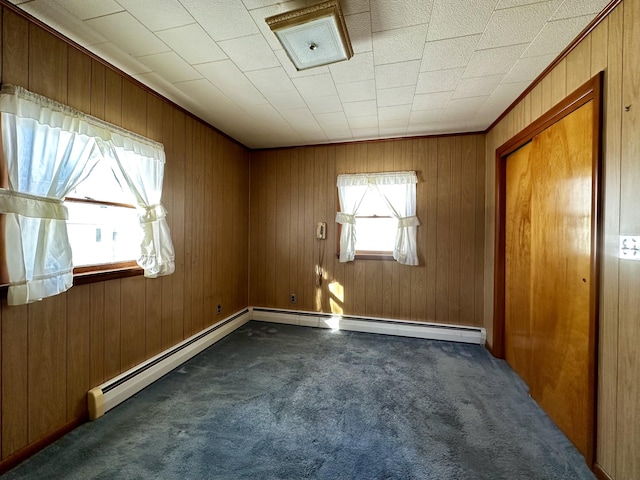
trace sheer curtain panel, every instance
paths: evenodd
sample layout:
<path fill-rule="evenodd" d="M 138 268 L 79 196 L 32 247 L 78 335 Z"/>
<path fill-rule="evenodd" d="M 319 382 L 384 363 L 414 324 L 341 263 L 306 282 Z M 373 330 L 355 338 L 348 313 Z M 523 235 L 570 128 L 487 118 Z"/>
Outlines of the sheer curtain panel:
<path fill-rule="evenodd" d="M 69 108 L 18 87 L 3 86 L 0 94 L 3 152 L 8 174 L 8 188 L 0 189 L 0 212 L 6 214 L 5 240 L 7 269 L 9 276 L 8 304 L 13 305 L 30 303 L 65 291 L 72 286 L 72 257 L 67 235 L 66 219 L 67 213 L 62 201 L 67 193 L 83 179 L 99 159 L 92 125 Z"/>
<path fill-rule="evenodd" d="M 342 212 L 337 213 L 336 222 L 343 224 L 340 242 L 340 262 L 352 261 L 355 257 L 356 233 L 356 225 L 355 216 L 368 188 L 382 197 L 390 212 L 398 220 L 393 254 L 393 258 L 401 264 L 410 265 L 419 265 L 416 240 L 417 228 L 420 224 L 416 214 L 416 192 L 417 176 L 414 171 L 355 174 L 347 174 L 339 175 L 337 184 Z"/>
<path fill-rule="evenodd" d="M 108 151 L 113 157 L 126 184 L 135 198 L 140 210 L 139 219 L 142 231 L 141 251 L 137 262 L 144 270 L 146 277 L 154 278 L 158 276 L 171 274 L 175 271 L 174 250 L 166 218 L 166 212 L 161 202 L 165 155 L 161 145 L 131 134 L 127 135 L 122 132 L 113 132 Z"/>

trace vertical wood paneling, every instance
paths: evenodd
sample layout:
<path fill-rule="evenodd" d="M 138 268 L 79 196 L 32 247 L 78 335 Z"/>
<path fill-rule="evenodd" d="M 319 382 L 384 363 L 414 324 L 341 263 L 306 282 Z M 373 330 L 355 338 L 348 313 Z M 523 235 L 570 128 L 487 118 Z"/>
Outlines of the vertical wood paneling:
<path fill-rule="evenodd" d="M 66 421 L 68 422 L 86 415 L 87 409 L 86 393 L 91 386 L 90 371 L 91 337 L 91 285 L 74 287 L 67 293 L 67 330 L 66 334 L 67 340 L 67 402 Z"/>
<path fill-rule="evenodd" d="M 67 363 L 66 359 L 67 345 L 67 294 L 61 294 L 29 305 L 28 336 L 28 439 L 30 443 L 36 441 L 67 422 Z"/>
<path fill-rule="evenodd" d="M 638 291 L 640 287 L 636 282 L 639 273 L 618 258 L 619 235 L 639 232 L 636 205 L 638 201 L 637 188 L 631 187 L 638 184 L 638 132 L 637 113 L 639 74 L 638 48 L 640 8 L 638 0 L 625 0 L 574 49 L 567 59 L 542 80 L 531 92 L 531 117 L 532 121 L 551 108 L 556 101 L 599 71 L 605 70 L 604 108 L 603 193 L 603 238 L 598 365 L 598 433 L 596 463 L 613 479 L 634 478 L 639 476 L 638 456 L 640 429 L 638 408 L 640 393 L 636 388 L 640 367 L 637 345 L 640 328 L 637 322 L 637 296 L 629 293 Z M 487 133 L 486 151 L 487 167 L 485 179 L 487 212 L 485 240 L 485 325 L 490 342 L 492 331 L 493 274 L 494 184 L 494 151 L 509 138 L 505 133 L 505 119 Z M 566 88 L 562 93 L 562 77 Z M 632 105 L 628 113 L 623 107 Z"/>
<path fill-rule="evenodd" d="M 640 327 L 639 317 L 640 307 L 640 263 L 621 259 L 619 270 L 619 322 L 617 416 L 618 422 L 617 438 L 616 473 L 619 478 L 640 478 L 640 396 Z M 638 206 L 640 199 L 638 188 L 640 181 L 640 63 L 638 55 L 640 48 L 640 1 L 625 1 L 624 8 L 623 33 L 623 60 L 621 157 L 620 170 L 621 174 L 620 191 L 620 235 L 640 235 L 640 213 Z"/>
<path fill-rule="evenodd" d="M 249 152 L 158 98 L 148 93 L 132 80 L 96 61 L 9 10 L 2 9 L 1 66 L 2 82 L 20 85 L 107 121 L 162 142 L 165 147 L 166 160 L 163 197 L 176 255 L 176 270 L 173 276 L 152 280 L 136 277 L 75 287 L 68 293 L 26 307 L 7 307 L 5 300 L 0 308 L 0 422 L 2 429 L 0 448 L 3 458 L 84 416 L 86 391 L 183 339 L 186 331 L 193 332 L 210 322 L 213 298 L 209 293 L 212 284 L 226 315 L 247 306 L 248 270 L 248 207 L 247 183 L 249 163 Z"/>
<path fill-rule="evenodd" d="M 174 245 L 176 270 L 172 276 L 173 290 L 171 294 L 172 300 L 172 307 L 171 318 L 167 320 L 163 312 L 163 350 L 178 342 L 183 338 L 184 321 L 186 312 L 185 305 L 185 278 L 186 274 L 185 239 L 185 220 L 187 213 L 185 207 L 186 193 L 188 189 L 184 173 L 186 166 L 186 119 L 183 113 L 172 109 L 172 122 L 173 126 L 171 148 L 172 157 L 167 160 L 172 164 L 168 172 L 173 172 L 171 183 L 173 190 L 173 211 L 169 214 L 172 218 L 172 238 Z"/>
<path fill-rule="evenodd" d="M 6 300 L 2 300 L 2 318 L 1 333 L 2 347 L 1 351 L 2 371 L 2 454 L 3 458 L 28 444 L 28 306 L 7 307 Z"/>
<path fill-rule="evenodd" d="M 251 174 L 250 304 L 257 306 L 290 307 L 287 293 L 296 293 L 298 297 L 297 309 L 424 321 L 449 322 L 453 311 L 457 322 L 481 326 L 483 313 L 484 169 L 484 144 L 483 135 L 423 139 L 414 139 L 260 151 L 252 153 Z M 419 267 L 408 267 L 393 261 L 359 260 L 341 264 L 336 257 L 338 240 L 334 218 L 338 207 L 336 181 L 338 174 L 415 169 L 418 173 L 417 208 L 421 225 L 418 229 Z M 314 274 L 318 245 L 324 253 L 323 262 L 324 277 L 320 289 L 315 287 Z M 315 238 L 315 223 L 326 220 L 328 227 L 328 239 L 319 243 Z M 268 287 L 274 275 L 285 286 Z M 268 219 L 273 217 L 282 230 L 272 230 Z M 269 267 L 272 257 L 276 266 Z M 269 288 L 276 292 L 275 299 Z M 270 195 L 268 189 L 277 192 Z"/>
<path fill-rule="evenodd" d="M 103 283 L 95 283 L 90 286 L 91 303 L 90 320 L 90 356 L 89 360 L 90 372 L 90 387 L 92 388 L 101 384 L 106 380 L 105 373 L 105 292 Z"/>

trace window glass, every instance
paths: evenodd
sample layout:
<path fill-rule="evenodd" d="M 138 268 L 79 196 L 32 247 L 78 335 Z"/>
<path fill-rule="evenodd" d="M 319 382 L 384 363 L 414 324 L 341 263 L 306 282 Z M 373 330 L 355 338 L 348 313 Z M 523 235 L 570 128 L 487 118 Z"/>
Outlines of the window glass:
<path fill-rule="evenodd" d="M 69 218 L 67 224 L 69 239 L 72 251 L 74 267 L 105 264 L 135 260 L 139 256 L 140 234 L 140 229 L 136 210 L 132 208 L 94 203 L 68 201 L 64 202 L 69 212 Z"/>
<path fill-rule="evenodd" d="M 356 252 L 391 252 L 393 251 L 397 228 L 397 220 L 392 217 L 360 218 L 356 217 Z"/>
<path fill-rule="evenodd" d="M 72 251 L 74 267 L 79 267 L 133 261 L 138 257 L 141 231 L 138 220 L 136 209 L 132 207 L 133 200 L 128 188 L 115 176 L 108 161 L 102 160 L 97 163 L 87 178 L 80 183 L 67 197 L 65 203 L 69 213 L 67 224 L 69 239 Z"/>

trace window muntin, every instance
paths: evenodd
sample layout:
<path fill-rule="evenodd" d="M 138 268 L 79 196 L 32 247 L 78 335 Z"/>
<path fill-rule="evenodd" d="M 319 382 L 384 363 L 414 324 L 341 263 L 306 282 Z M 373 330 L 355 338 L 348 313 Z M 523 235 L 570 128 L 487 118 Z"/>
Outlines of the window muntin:
<path fill-rule="evenodd" d="M 391 216 L 387 205 L 383 198 L 377 192 L 374 187 L 369 187 L 366 192 L 355 216 L 356 224 L 356 255 L 361 254 L 377 254 L 392 255 L 397 229 L 397 219 Z"/>
<path fill-rule="evenodd" d="M 69 215 L 67 226 L 69 242 L 71 246 L 74 270 L 79 267 L 96 266 L 96 270 L 112 264 L 134 262 L 139 254 L 141 232 L 136 209 L 132 204 L 133 200 L 127 188 L 123 188 L 123 182 L 114 174 L 109 161 L 103 159 L 97 163 L 88 176 L 66 197 L 65 202 Z"/>

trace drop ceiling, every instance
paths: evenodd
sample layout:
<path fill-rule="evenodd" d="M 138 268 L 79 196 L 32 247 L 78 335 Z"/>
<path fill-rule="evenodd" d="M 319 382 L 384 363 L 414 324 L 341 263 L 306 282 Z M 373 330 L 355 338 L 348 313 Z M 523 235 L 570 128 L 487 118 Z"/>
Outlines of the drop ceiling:
<path fill-rule="evenodd" d="M 266 17 L 314 4 L 320 1 L 228 0 L 11 0 L 14 4 L 251 149 L 485 130 L 607 4 L 607 0 L 341 0 L 355 55 L 348 61 L 297 72 L 265 21 Z"/>

